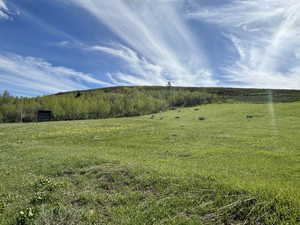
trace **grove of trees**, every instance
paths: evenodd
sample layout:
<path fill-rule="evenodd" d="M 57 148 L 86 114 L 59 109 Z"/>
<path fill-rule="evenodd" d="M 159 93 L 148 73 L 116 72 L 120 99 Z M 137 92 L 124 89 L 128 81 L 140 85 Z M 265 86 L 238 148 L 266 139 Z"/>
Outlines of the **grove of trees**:
<path fill-rule="evenodd" d="M 91 91 L 73 92 L 47 96 L 30 98 L 22 97 L 16 97 L 12 96 L 6 91 L 0 95 L 0 122 L 32 122 L 37 120 L 37 110 L 51 110 L 53 114 L 53 120 L 68 120 L 91 119 L 95 119 L 113 117 L 134 116 L 154 113 L 166 110 L 173 107 L 186 106 L 193 106 L 218 101 L 218 96 L 204 91 L 199 92 L 190 90 L 178 89 L 171 87 L 167 88 L 147 89 L 136 87 L 126 87 L 113 91 L 107 91 L 103 89 Z"/>

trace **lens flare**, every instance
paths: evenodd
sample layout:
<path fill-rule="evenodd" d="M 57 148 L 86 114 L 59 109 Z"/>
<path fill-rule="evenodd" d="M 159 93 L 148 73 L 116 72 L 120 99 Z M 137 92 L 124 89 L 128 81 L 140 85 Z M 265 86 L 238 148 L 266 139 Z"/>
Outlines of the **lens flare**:
<path fill-rule="evenodd" d="M 279 131 L 278 128 L 277 124 L 276 115 L 273 99 L 273 92 L 274 91 L 270 90 L 268 92 L 268 109 L 271 119 L 271 128 L 274 134 L 278 134 Z"/>

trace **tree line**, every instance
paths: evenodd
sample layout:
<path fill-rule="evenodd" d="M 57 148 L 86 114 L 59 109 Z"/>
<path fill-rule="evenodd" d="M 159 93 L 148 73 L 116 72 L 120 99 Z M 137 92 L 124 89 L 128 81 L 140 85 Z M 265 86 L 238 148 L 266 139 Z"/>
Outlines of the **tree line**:
<path fill-rule="evenodd" d="M 39 97 L 30 98 L 26 97 L 16 97 L 11 95 L 6 91 L 0 95 L 0 122 L 32 122 L 37 121 L 37 112 L 40 110 L 48 110 L 52 111 L 53 119 L 57 121 L 64 120 L 100 119 L 101 118 L 135 116 L 149 114 L 167 110 L 173 107 L 188 106 L 193 106 L 215 102 L 219 100 L 219 96 L 203 91 L 199 92 L 190 90 L 178 89 L 171 87 L 158 89 L 148 90 L 136 87 L 125 87 L 113 92 L 109 92 L 103 90 L 75 92 Z"/>

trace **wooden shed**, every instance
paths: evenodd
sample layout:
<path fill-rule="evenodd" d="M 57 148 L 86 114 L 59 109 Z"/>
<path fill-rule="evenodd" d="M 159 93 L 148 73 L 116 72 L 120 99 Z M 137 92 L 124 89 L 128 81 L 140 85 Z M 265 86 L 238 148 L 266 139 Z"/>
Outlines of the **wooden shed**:
<path fill-rule="evenodd" d="M 37 113 L 37 121 L 40 122 L 44 122 L 51 121 L 52 117 L 52 111 L 43 110 L 39 110 Z"/>

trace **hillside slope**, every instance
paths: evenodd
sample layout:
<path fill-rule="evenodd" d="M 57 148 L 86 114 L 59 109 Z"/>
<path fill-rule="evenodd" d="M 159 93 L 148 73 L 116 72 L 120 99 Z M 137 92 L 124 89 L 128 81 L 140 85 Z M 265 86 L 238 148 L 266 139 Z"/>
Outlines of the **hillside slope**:
<path fill-rule="evenodd" d="M 254 104 L 241 104 L 212 104 L 189 108 L 182 108 L 157 114 L 137 117 L 112 119 L 20 124 L 0 124 L 0 181 L 0 224 L 4 224 L 29 224 L 49 225 L 60 224 L 93 224 L 128 225 L 135 224 L 164 225 L 232 224 L 273 225 L 300 224 L 300 181 L 299 177 L 300 165 L 300 103 Z"/>
<path fill-rule="evenodd" d="M 123 93 L 130 89 L 136 89 L 142 91 L 148 92 L 155 91 L 161 91 L 170 90 L 175 92 L 178 91 L 184 91 L 206 93 L 213 94 L 219 96 L 221 99 L 226 100 L 231 99 L 237 101 L 257 103 L 263 103 L 271 101 L 278 102 L 291 102 L 300 101 L 300 90 L 261 89 L 233 88 L 224 88 L 202 87 L 175 87 L 151 86 L 131 86 L 125 87 L 112 87 L 95 89 L 78 91 L 65 92 L 54 94 L 57 95 L 68 95 L 70 94 L 75 96 L 79 93 L 95 93 L 99 92 L 110 93 Z"/>
<path fill-rule="evenodd" d="M 126 117 L 150 114 L 159 112 L 178 107 L 187 107 L 215 103 L 239 103 L 243 102 L 252 103 L 291 102 L 300 101 L 300 91 L 290 90 L 271 90 L 249 89 L 217 88 L 199 88 L 177 87 L 114 87 L 91 90 L 67 92 L 53 95 L 33 98 L 16 98 L 6 93 L 0 96 L 0 122 L 33 122 L 38 120 L 38 111 L 45 110 L 52 112 L 52 120 L 67 120 L 98 119 L 117 117 Z"/>

